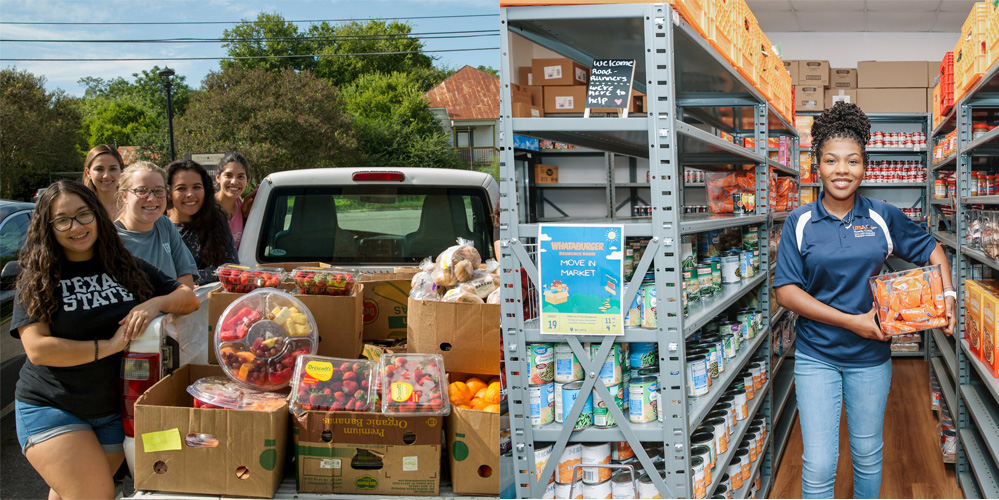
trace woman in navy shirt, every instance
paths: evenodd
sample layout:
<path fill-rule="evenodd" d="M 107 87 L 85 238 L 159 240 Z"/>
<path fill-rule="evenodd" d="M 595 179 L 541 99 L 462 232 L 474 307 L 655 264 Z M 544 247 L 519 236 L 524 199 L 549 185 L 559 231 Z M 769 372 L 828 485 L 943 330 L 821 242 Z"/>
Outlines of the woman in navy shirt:
<path fill-rule="evenodd" d="M 823 189 L 817 201 L 798 208 L 787 217 L 780 242 L 774 285 L 778 304 L 798 314 L 795 383 L 803 441 L 803 498 L 832 498 L 838 457 L 840 414 L 845 403 L 854 469 L 854 498 L 878 498 L 881 482 L 884 415 L 891 378 L 890 339 L 875 322 L 876 309 L 868 279 L 880 273 L 887 256 L 893 254 L 915 264 L 941 265 L 948 325 L 941 330 L 949 336 L 954 332 L 956 291 L 952 288 L 950 267 L 941 245 L 893 205 L 857 194 L 869 160 L 865 147 L 870 130 L 870 121 L 857 105 L 839 102 L 816 119 L 812 130 L 813 148 Z"/>

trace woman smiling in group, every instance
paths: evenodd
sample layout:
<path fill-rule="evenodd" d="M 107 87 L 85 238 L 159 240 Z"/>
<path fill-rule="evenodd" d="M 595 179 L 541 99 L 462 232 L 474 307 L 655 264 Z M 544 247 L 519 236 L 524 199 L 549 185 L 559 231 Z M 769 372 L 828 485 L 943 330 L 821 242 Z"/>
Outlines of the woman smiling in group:
<path fill-rule="evenodd" d="M 209 173 L 199 164 L 189 160 L 177 160 L 167 165 L 167 174 L 170 188 L 167 215 L 176 226 L 184 242 L 194 257 L 200 276 L 195 282 L 200 285 L 218 281 L 215 275 L 216 268 L 224 263 L 237 263 L 235 246 L 224 214 L 216 203 L 214 190 Z"/>
<path fill-rule="evenodd" d="M 250 193 L 244 201 L 242 194 L 248 185 L 250 173 L 250 165 L 244 156 L 237 152 L 231 152 L 224 155 L 218 164 L 219 173 L 215 175 L 219 186 L 219 191 L 216 195 L 216 200 L 229 220 L 229 224 L 233 239 L 238 250 L 246 217 L 249 212 L 257 190 Z"/>
<path fill-rule="evenodd" d="M 190 287 L 194 288 L 194 275 L 199 273 L 193 257 L 171 221 L 164 214 L 167 203 L 167 177 L 163 169 L 149 162 L 136 162 L 125 169 L 120 179 L 119 196 L 120 203 L 116 224 L 120 236 L 132 254 L 148 262 L 169 276 Z"/>
<path fill-rule="evenodd" d="M 868 158 L 865 148 L 871 123 L 857 105 L 839 102 L 816 119 L 812 128 L 813 148 L 823 189 L 818 200 L 794 210 L 786 219 L 779 246 L 774 286 L 779 304 L 798 314 L 794 373 L 804 451 L 802 486 L 803 498 L 832 498 L 837 467 L 841 408 L 845 405 L 854 471 L 854 498 L 878 498 L 882 474 L 883 424 L 892 371 L 890 341 L 875 321 L 876 308 L 868 279 L 880 273 L 887 256 L 894 254 L 911 263 L 940 265 L 948 323 L 942 330 L 948 335 L 953 334 L 956 293 L 952 287 L 949 263 L 940 244 L 893 205 L 857 194 L 865 174 Z"/>
<path fill-rule="evenodd" d="M 91 149 L 86 157 L 82 181 L 84 185 L 96 193 L 106 211 L 112 216 L 116 211 L 116 196 L 118 188 L 119 179 L 122 172 L 123 164 L 122 158 L 115 147 L 105 144 L 101 144 Z"/>

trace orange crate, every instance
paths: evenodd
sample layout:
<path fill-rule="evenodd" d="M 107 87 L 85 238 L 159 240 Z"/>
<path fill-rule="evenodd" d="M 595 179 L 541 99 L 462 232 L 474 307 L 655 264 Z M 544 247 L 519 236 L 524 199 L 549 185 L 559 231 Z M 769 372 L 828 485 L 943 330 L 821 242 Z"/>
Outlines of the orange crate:
<path fill-rule="evenodd" d="M 931 110 L 933 114 L 933 122 L 937 123 L 942 115 L 941 111 L 942 107 L 941 90 L 941 84 L 939 83 L 934 87 L 933 94 L 933 109 Z"/>
<path fill-rule="evenodd" d="M 964 69 L 965 65 L 965 57 L 970 57 L 965 54 L 965 43 L 963 37 L 958 40 L 953 51 L 954 71 L 954 95 L 955 103 L 961 99 L 965 92 L 965 73 Z"/>
<path fill-rule="evenodd" d="M 741 29 L 741 37 L 740 42 L 743 53 L 743 59 L 749 59 L 756 63 L 755 58 L 753 54 L 757 51 L 754 47 L 757 35 L 760 31 L 759 25 L 755 16 L 746 4 L 742 3 L 739 7 L 736 20 L 737 25 L 737 29 Z"/>
<path fill-rule="evenodd" d="M 735 29 L 737 25 L 735 21 L 737 12 L 736 5 L 736 0 L 708 0 L 708 13 L 712 25 L 707 37 L 710 44 L 727 60 L 736 68 L 741 62 L 742 54 L 737 37 L 740 33 Z"/>
<path fill-rule="evenodd" d="M 989 67 L 999 59 L 999 0 L 993 0 L 987 3 L 987 33 L 986 42 L 989 54 L 988 59 Z"/>
<path fill-rule="evenodd" d="M 675 6 L 681 16 L 703 37 L 707 40 L 710 32 L 711 20 L 706 5 L 711 0 L 675 0 Z"/>
<path fill-rule="evenodd" d="M 961 38 L 959 42 L 962 46 L 962 52 L 959 60 L 955 52 L 955 70 L 959 70 L 963 75 L 961 83 L 962 90 L 966 92 L 977 83 L 987 70 L 990 62 L 988 58 L 988 18 L 990 2 L 977 2 L 973 6 L 969 15 L 962 27 Z"/>

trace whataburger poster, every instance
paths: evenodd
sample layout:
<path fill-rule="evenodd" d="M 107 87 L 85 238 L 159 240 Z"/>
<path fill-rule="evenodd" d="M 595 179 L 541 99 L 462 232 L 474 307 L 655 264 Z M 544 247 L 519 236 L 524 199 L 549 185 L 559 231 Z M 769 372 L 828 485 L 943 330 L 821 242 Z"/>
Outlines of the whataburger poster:
<path fill-rule="evenodd" d="M 542 224 L 539 228 L 539 248 L 538 269 L 540 277 L 541 334 L 601 335 L 623 335 L 623 314 L 621 306 L 623 291 L 623 227 L 619 225 L 590 225 Z"/>

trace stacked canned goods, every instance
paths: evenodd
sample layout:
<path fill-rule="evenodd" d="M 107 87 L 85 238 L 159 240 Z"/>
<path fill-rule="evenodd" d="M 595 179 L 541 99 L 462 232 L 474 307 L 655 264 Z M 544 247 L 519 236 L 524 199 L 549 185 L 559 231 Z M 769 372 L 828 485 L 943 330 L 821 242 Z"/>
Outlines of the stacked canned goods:
<path fill-rule="evenodd" d="M 705 181 L 705 172 L 702 170 L 690 168 L 684 168 L 684 184 L 703 184 Z"/>
<path fill-rule="evenodd" d="M 708 207 L 705 205 L 685 205 L 684 208 L 684 214 L 689 214 L 704 213 L 708 212 Z"/>
<path fill-rule="evenodd" d="M 914 160 L 885 160 L 883 161 L 870 161 L 866 171 L 865 180 L 870 182 L 887 183 L 903 182 L 908 183 L 922 183 L 926 181 L 926 168 L 922 161 Z"/>
<path fill-rule="evenodd" d="M 632 217 L 651 217 L 652 213 L 652 206 L 644 206 L 636 205 L 632 207 Z"/>
<path fill-rule="evenodd" d="M 922 132 L 894 132 L 872 131 L 869 137 L 867 147 L 869 149 L 893 149 L 922 150 L 926 150 L 926 135 Z"/>

